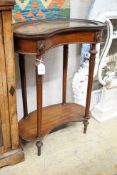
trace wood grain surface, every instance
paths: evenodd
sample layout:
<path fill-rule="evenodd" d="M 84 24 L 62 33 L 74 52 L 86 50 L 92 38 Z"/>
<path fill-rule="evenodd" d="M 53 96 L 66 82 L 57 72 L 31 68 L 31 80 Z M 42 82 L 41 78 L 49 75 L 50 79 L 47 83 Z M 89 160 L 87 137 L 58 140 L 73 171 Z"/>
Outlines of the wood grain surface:
<path fill-rule="evenodd" d="M 15 70 L 14 49 L 13 39 L 12 20 L 12 14 L 11 9 L 14 3 L 13 2 L 15 1 L 7 1 L 3 0 L 5 1 L 0 1 L 0 123 L 2 131 L 2 147 L 0 147 L 0 167 L 16 164 L 24 159 L 24 154 L 22 150 L 23 149 L 20 149 L 19 139 L 18 126 L 17 114 L 16 109 L 16 97 Z"/>
<path fill-rule="evenodd" d="M 62 124 L 65 124 L 72 121 L 79 121 L 77 122 L 83 121 L 85 112 L 85 108 L 79 105 L 72 103 L 69 103 L 65 104 L 59 104 L 46 107 L 43 108 L 42 117 L 42 128 L 41 133 L 43 138 L 46 134 L 47 134 L 51 132 L 54 129 Z M 29 141 L 34 140 L 37 136 L 37 111 L 33 111 L 35 112 L 30 113 L 28 118 L 26 119 L 22 119 L 19 123 L 19 129 L 20 137 L 24 139 L 25 140 Z"/>

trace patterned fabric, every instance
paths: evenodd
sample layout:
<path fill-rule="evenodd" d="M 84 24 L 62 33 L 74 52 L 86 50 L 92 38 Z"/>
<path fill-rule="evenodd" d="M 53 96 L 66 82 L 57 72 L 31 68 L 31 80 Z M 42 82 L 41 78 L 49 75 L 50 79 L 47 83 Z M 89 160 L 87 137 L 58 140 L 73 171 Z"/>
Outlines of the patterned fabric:
<path fill-rule="evenodd" d="M 26 21 L 30 21 L 38 19 L 48 19 L 69 18 L 70 16 L 70 5 L 69 0 L 16 0 L 16 4 L 13 10 L 13 21 L 14 23 L 19 22 Z"/>

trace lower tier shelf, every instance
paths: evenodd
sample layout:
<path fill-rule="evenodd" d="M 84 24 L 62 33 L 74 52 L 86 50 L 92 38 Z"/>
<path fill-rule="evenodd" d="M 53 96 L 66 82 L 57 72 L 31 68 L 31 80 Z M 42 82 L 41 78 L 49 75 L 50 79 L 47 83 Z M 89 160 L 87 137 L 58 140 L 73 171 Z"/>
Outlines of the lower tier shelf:
<path fill-rule="evenodd" d="M 80 122 L 84 120 L 85 108 L 77 104 L 73 103 L 69 103 L 65 104 L 59 104 L 46 107 L 43 108 L 42 117 L 42 134 L 43 138 L 46 134 L 48 134 L 54 129 L 60 126 L 69 122 L 77 121 Z M 37 111 L 33 111 L 35 112 L 30 113 L 28 117 L 19 121 L 19 133 L 21 138 L 27 141 L 29 141 L 34 140 L 37 136 Z"/>

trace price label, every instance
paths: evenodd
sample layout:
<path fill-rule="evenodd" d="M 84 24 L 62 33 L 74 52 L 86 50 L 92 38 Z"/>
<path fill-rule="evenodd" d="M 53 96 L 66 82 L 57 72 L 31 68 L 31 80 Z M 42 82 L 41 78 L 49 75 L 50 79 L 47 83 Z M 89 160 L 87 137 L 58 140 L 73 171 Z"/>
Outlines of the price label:
<path fill-rule="evenodd" d="M 37 67 L 38 75 L 45 75 L 45 66 L 42 62 L 40 63 L 39 63 Z"/>

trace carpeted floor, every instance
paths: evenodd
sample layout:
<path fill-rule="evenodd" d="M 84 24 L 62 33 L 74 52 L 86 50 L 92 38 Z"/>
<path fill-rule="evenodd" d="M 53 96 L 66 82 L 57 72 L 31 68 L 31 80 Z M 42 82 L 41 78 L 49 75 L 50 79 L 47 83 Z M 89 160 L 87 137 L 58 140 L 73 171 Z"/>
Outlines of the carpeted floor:
<path fill-rule="evenodd" d="M 103 172 L 96 174 L 99 175 L 117 175 L 117 165 L 115 166 L 114 166 L 108 169 L 103 171 Z"/>
<path fill-rule="evenodd" d="M 44 144 L 42 151 L 42 154 L 39 158 L 37 155 L 37 151 L 35 143 L 30 143 L 24 146 L 25 156 L 25 161 L 17 165 L 7 167 L 0 169 L 0 175 L 57 175 L 95 175 L 111 167 L 117 166 L 117 118 L 103 123 L 99 123 L 92 119 L 91 119 L 87 134 L 85 136 L 82 132 L 83 128 L 83 123 L 72 123 L 69 127 L 56 132 L 51 134 L 45 138 L 43 142 Z M 112 173 L 107 175 L 113 175 Z"/>

